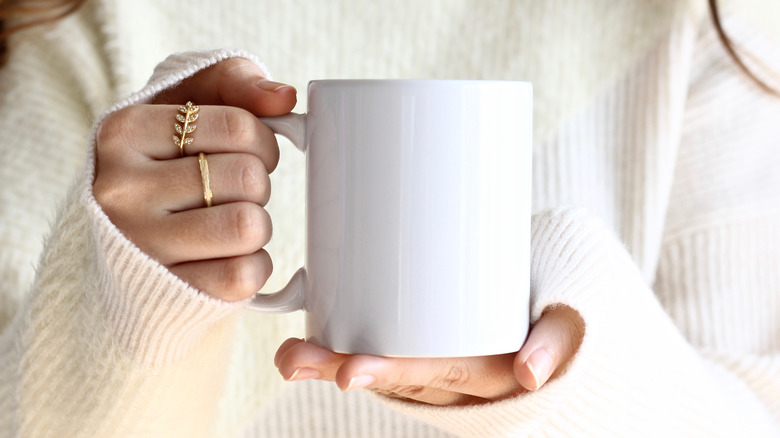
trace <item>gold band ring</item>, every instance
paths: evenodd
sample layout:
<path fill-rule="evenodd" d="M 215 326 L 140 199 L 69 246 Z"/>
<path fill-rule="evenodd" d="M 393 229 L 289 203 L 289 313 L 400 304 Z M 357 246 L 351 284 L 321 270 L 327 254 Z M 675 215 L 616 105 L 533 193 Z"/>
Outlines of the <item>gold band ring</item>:
<path fill-rule="evenodd" d="M 205 200 L 206 207 L 212 207 L 212 202 L 213 194 L 211 190 L 210 184 L 210 180 L 208 164 L 206 156 L 202 151 L 198 155 L 200 170 L 202 179 L 204 202 Z"/>
<path fill-rule="evenodd" d="M 174 134 L 172 138 L 174 142 L 179 148 L 181 157 L 185 156 L 184 147 L 192 143 L 194 139 L 186 136 L 191 133 L 196 129 L 197 125 L 192 124 L 198 119 L 199 106 L 195 106 L 193 103 L 188 101 L 185 106 L 179 106 L 177 110 L 181 113 L 176 115 L 176 119 L 178 123 L 174 124 L 175 131 L 179 134 L 178 136 Z"/>

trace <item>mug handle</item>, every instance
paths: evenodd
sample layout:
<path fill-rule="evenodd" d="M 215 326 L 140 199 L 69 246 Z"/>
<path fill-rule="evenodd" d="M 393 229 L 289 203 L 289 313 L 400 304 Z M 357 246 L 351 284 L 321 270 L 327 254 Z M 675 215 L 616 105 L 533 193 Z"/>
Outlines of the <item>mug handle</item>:
<path fill-rule="evenodd" d="M 295 273 L 284 288 L 277 292 L 268 294 L 257 293 L 248 304 L 248 308 L 257 312 L 277 314 L 303 310 L 308 287 L 308 283 L 305 268 L 301 267 Z M 290 113 L 286 115 L 275 117 L 264 117 L 259 119 L 264 123 L 275 133 L 288 138 L 300 151 L 305 152 L 305 114 Z"/>

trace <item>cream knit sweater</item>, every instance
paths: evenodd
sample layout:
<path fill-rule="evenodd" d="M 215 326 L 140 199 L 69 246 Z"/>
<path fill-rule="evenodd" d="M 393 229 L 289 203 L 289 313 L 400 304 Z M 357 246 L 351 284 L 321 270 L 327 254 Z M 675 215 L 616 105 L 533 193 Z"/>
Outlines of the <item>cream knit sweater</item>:
<path fill-rule="evenodd" d="M 725 55 L 708 21 L 705 0 L 547 1 L 410 0 L 317 2 L 97 0 L 56 27 L 24 33 L 14 40 L 11 62 L 0 71 L 0 334 L 0 437 L 237 437 L 642 436 L 780 436 L 780 101 L 756 88 Z M 549 304 L 565 303 L 579 310 L 587 325 L 583 344 L 565 373 L 535 392 L 493 404 L 450 408 L 387 400 L 366 392 L 342 394 L 325 382 L 283 383 L 271 362 L 273 353 L 284 337 L 301 334 L 299 316 L 278 317 L 250 314 L 239 305 L 218 302 L 189 287 L 136 248 L 109 221 L 90 194 L 94 165 L 93 123 L 108 109 L 145 101 L 185 77 L 224 58 L 254 53 L 272 69 L 277 79 L 303 89 L 310 78 L 469 78 L 530 80 L 535 84 L 534 215 L 532 238 L 532 320 Z M 303 158 L 288 143 L 282 143 L 282 161 L 272 178 L 275 238 L 268 248 L 277 268 L 266 289 L 278 289 L 302 262 Z M 754 0 L 727 6 L 725 24 L 734 39 L 779 71 L 780 12 L 772 0 Z M 223 47 L 246 49 L 180 53 L 153 70 L 170 53 Z"/>

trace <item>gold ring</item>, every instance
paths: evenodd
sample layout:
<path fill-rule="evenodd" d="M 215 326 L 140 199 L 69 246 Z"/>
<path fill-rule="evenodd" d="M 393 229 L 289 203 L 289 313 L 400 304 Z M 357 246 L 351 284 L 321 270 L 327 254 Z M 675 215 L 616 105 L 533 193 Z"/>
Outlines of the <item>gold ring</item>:
<path fill-rule="evenodd" d="M 196 129 L 197 125 L 192 124 L 198 119 L 199 106 L 195 106 L 193 103 L 188 101 L 185 106 L 179 106 L 178 110 L 181 114 L 176 114 L 176 119 L 178 123 L 174 124 L 175 131 L 180 135 L 178 136 L 174 134 L 172 138 L 174 142 L 179 148 L 181 157 L 185 156 L 184 147 L 192 143 L 194 139 L 186 136 L 191 133 Z"/>
<path fill-rule="evenodd" d="M 203 191 L 204 199 L 206 207 L 212 207 L 212 202 L 213 194 L 211 190 L 210 184 L 210 180 L 208 164 L 206 156 L 202 151 L 198 155 L 200 170 L 202 178 Z"/>

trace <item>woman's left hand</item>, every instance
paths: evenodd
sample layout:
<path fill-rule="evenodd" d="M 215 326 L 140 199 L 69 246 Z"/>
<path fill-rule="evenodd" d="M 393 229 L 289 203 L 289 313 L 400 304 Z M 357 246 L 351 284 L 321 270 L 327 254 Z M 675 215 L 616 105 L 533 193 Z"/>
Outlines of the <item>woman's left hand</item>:
<path fill-rule="evenodd" d="M 512 397 L 527 390 L 536 390 L 552 377 L 563 371 L 581 343 L 584 333 L 584 324 L 578 312 L 567 306 L 555 306 L 547 308 L 539 320 L 533 326 L 526 342 L 519 352 L 493 356 L 450 358 L 392 358 L 364 355 L 348 355 L 335 353 L 299 339 L 291 338 L 284 342 L 277 351 L 274 361 L 284 379 L 292 381 L 315 379 L 333 381 L 344 391 L 366 388 L 388 395 L 436 405 L 459 405 L 481 403 Z"/>

